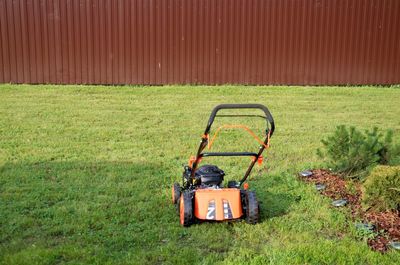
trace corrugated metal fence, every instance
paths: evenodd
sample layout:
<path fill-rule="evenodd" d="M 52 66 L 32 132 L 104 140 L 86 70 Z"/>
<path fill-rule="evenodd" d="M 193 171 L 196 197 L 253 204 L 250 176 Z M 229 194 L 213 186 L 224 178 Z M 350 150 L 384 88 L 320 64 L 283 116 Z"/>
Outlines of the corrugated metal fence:
<path fill-rule="evenodd" d="M 387 84 L 400 83 L 400 0 L 394 0 L 0 0 L 0 82 L 24 83 L 157 84 L 195 83 L 206 84 L 236 83 L 245 84 Z"/>

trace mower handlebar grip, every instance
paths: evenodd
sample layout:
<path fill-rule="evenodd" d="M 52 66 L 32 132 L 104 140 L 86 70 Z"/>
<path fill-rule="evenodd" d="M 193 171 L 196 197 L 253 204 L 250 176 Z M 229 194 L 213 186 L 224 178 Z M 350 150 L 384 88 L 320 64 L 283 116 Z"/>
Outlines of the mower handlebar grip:
<path fill-rule="evenodd" d="M 221 104 L 219 105 L 218 105 L 212 110 L 205 133 L 207 135 L 210 130 L 211 126 L 214 121 L 216 115 L 219 110 L 224 109 L 258 109 L 262 110 L 265 114 L 267 121 L 271 124 L 270 135 L 271 137 L 273 133 L 275 128 L 273 117 L 267 107 L 261 104 Z"/>

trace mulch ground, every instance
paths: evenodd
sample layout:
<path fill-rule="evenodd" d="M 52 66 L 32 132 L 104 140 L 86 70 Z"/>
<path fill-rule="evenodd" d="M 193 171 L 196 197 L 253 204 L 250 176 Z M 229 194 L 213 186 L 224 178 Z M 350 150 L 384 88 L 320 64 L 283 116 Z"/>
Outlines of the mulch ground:
<path fill-rule="evenodd" d="M 304 181 L 316 184 L 323 184 L 327 187 L 324 190 L 320 191 L 322 195 L 326 196 L 334 200 L 341 199 L 346 199 L 348 203 L 346 206 L 351 210 L 351 217 L 353 221 L 360 221 L 374 225 L 377 236 L 368 240 L 368 245 L 374 250 L 384 253 L 390 248 L 389 243 L 391 241 L 400 241 L 400 211 L 392 211 L 378 212 L 371 210 L 364 210 L 361 205 L 361 198 L 362 192 L 360 183 L 347 181 L 343 180 L 340 176 L 324 169 L 310 170 L 313 174 L 309 177 L 301 177 Z"/>

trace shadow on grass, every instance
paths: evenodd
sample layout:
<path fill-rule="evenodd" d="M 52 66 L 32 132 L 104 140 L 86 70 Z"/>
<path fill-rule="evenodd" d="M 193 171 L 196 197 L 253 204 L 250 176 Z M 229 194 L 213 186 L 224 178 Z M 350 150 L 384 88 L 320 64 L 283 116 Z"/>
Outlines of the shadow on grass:
<path fill-rule="evenodd" d="M 150 163 L 106 162 L 65 162 L 46 161 L 34 163 L 6 163 L 0 169 L 0 235 L 0 243 L 8 245 L 12 241 L 17 242 L 21 246 L 35 243 L 47 246 L 62 244 L 66 242 L 83 242 L 87 244 L 98 243 L 110 251 L 122 251 L 140 245 L 144 246 L 158 240 L 159 235 L 164 223 L 170 222 L 175 217 L 172 213 L 168 214 L 173 209 L 169 205 L 169 201 L 164 188 L 171 181 L 166 177 L 168 172 L 158 165 Z"/>
<path fill-rule="evenodd" d="M 171 264 L 175 264 L 180 260 L 201 260 L 205 253 L 215 253 L 214 258 L 220 259 L 232 244 L 231 233 L 226 225 L 194 226 L 188 229 L 180 227 L 176 212 L 170 200 L 170 186 L 173 181 L 169 176 L 173 175 L 174 166 L 169 167 L 154 163 L 105 162 L 67 162 L 46 161 L 35 163 L 7 163 L 0 168 L 0 263 L 14 264 L 16 260 L 32 260 L 32 256 L 40 260 L 39 264 L 51 264 L 63 262 L 95 264 L 100 263 L 115 262 L 115 257 L 134 259 L 133 264 L 142 264 L 145 259 L 149 265 L 169 260 Z M 183 253 L 177 256 L 170 252 Z"/>
<path fill-rule="evenodd" d="M 258 200 L 260 204 L 261 212 L 261 222 L 270 218 L 278 217 L 286 215 L 289 211 L 292 205 L 298 202 L 301 198 L 300 196 L 296 196 L 290 193 L 290 189 L 287 188 L 287 181 L 293 176 L 282 174 L 275 174 L 269 175 L 261 179 L 261 178 L 254 183 L 255 189 Z"/>
<path fill-rule="evenodd" d="M 260 197 L 262 216 L 262 220 L 264 220 L 270 218 L 282 216 L 286 214 L 290 208 L 290 207 L 294 202 L 295 204 L 295 197 L 289 194 L 281 193 L 275 193 L 267 192 L 261 196 L 258 197 Z"/>

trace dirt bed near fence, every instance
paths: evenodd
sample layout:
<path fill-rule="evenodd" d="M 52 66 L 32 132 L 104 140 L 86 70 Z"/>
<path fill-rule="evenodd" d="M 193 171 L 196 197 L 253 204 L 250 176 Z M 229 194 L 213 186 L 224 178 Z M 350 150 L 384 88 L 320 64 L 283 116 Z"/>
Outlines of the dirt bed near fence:
<path fill-rule="evenodd" d="M 371 224 L 374 226 L 375 237 L 368 240 L 368 245 L 373 249 L 380 252 L 386 252 L 390 248 L 389 243 L 392 241 L 400 241 L 400 211 L 390 211 L 378 212 L 371 210 L 365 210 L 361 205 L 362 192 L 360 183 L 344 180 L 338 175 L 324 169 L 318 169 L 314 170 L 311 170 L 312 174 L 311 176 L 302 178 L 304 181 L 315 184 L 324 184 L 326 189 L 320 190 L 321 194 L 334 200 L 343 199 L 347 200 L 347 207 L 350 209 L 351 217 L 354 222 L 361 222 Z"/>

